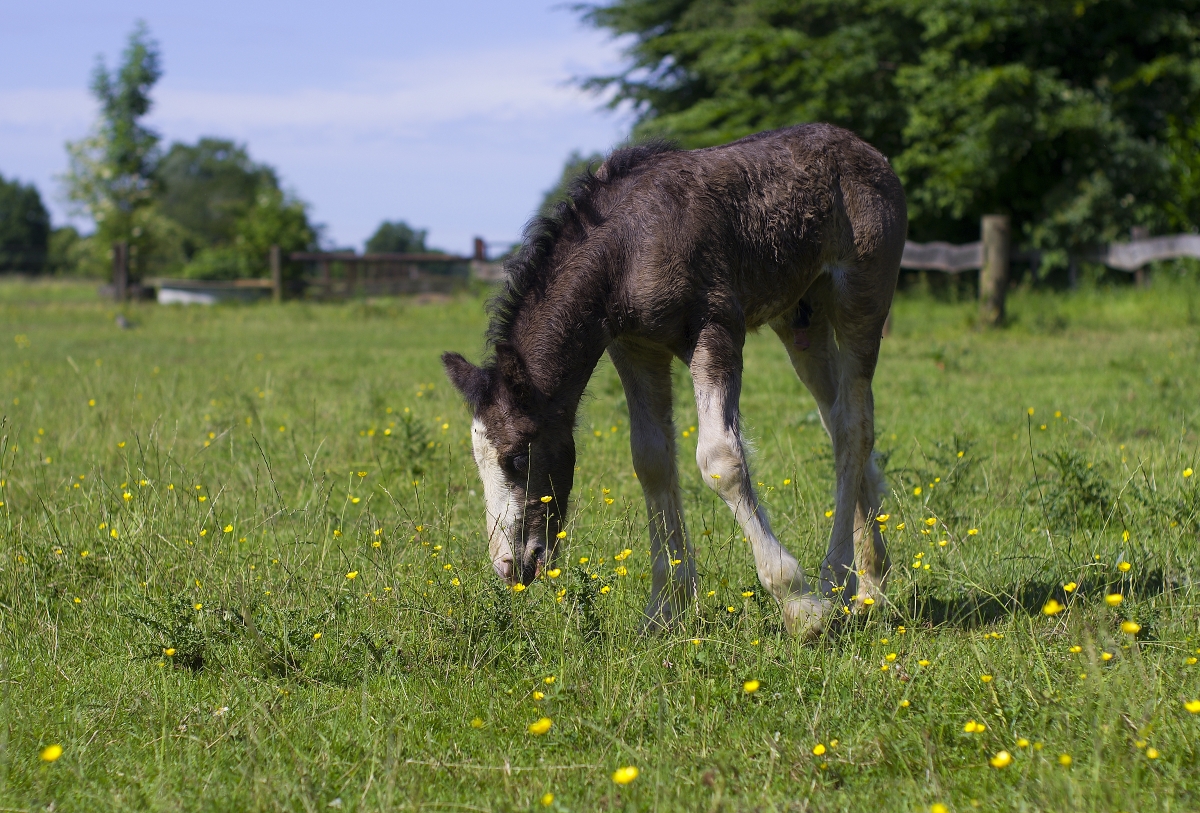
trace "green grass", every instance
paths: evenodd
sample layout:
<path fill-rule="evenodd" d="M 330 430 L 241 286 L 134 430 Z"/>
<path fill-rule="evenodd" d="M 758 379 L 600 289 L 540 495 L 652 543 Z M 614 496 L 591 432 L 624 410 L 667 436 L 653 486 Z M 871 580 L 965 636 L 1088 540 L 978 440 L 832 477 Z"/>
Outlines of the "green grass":
<path fill-rule="evenodd" d="M 1200 718 L 1183 704 L 1200 697 L 1200 590 L 1200 478 L 1182 472 L 1200 466 L 1199 289 L 1163 276 L 1152 290 L 1014 295 L 1012 328 L 985 334 L 969 328 L 973 307 L 914 295 L 899 299 L 876 379 L 878 446 L 887 458 L 891 601 L 818 643 L 801 646 L 782 633 L 777 609 L 757 589 L 751 557 L 729 513 L 702 484 L 694 465 L 693 411 L 686 369 L 677 374 L 685 497 L 701 570 L 700 610 L 674 633 L 643 637 L 636 631 L 648 590 L 644 504 L 630 465 L 624 400 L 611 365 L 601 363 L 582 414 L 577 487 L 562 574 L 517 594 L 499 587 L 486 560 L 482 497 L 468 449 L 469 416 L 441 375 L 437 353 L 450 348 L 478 358 L 484 322 L 479 298 L 422 306 L 404 302 L 204 308 L 130 307 L 131 331 L 114 326 L 116 309 L 64 288 L 0 284 L 0 687 L 0 809 L 65 810 L 530 810 L 549 792 L 556 810 L 929 810 L 1179 810 L 1200 808 Z M 811 572 L 822 557 L 832 509 L 832 456 L 814 409 L 772 335 L 749 339 L 743 409 L 775 530 Z M 641 775 L 623 787 L 609 777 L 629 764 Z M 540 738 L 526 727 L 544 715 L 554 722 Z M 988 766 L 1002 748 L 1015 756 L 1006 769 Z M 1041 612 L 1050 597 L 1068 606 L 1053 618 Z M 40 749 L 58 743 L 62 758 L 43 763 Z M 1142 626 L 1136 637 L 1119 631 L 1126 618 Z M 612 557 L 628 547 L 625 577 Z"/>

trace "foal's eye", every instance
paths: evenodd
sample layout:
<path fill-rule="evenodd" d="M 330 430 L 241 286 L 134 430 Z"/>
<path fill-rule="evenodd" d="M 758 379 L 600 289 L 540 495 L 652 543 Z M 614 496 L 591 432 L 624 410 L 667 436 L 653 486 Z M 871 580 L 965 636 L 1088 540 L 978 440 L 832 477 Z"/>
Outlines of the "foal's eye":
<path fill-rule="evenodd" d="M 528 464 L 528 455 L 524 454 L 520 454 L 513 457 L 511 461 L 511 465 L 515 471 L 522 472 L 526 471 Z"/>

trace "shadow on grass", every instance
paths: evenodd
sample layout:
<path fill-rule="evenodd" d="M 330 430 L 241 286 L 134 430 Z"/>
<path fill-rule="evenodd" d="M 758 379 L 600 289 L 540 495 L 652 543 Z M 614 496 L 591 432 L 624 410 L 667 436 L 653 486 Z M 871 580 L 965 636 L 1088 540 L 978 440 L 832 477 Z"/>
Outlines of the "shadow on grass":
<path fill-rule="evenodd" d="M 969 590 L 959 595 L 947 597 L 919 590 L 913 592 L 896 606 L 892 619 L 897 623 L 922 623 L 932 626 L 949 626 L 965 629 L 973 629 L 992 624 L 1018 613 L 1030 616 L 1041 616 L 1047 603 L 1052 599 L 1067 608 L 1104 603 L 1106 596 L 1114 593 L 1135 595 L 1139 598 L 1160 595 L 1183 586 L 1178 580 L 1168 580 L 1162 570 L 1154 570 L 1139 575 L 1080 581 L 1073 591 L 1067 592 L 1061 582 L 1029 580 L 991 593 L 979 590 Z"/>

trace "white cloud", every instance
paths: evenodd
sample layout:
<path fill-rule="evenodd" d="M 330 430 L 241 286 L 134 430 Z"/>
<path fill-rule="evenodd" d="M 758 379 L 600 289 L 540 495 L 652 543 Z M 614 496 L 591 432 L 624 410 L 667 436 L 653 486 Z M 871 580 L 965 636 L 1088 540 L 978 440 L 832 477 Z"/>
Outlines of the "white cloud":
<path fill-rule="evenodd" d="M 148 120 L 168 141 L 216 134 L 249 143 L 252 156 L 278 166 L 287 182 L 308 199 L 337 240 L 359 242 L 383 217 L 408 217 L 453 246 L 468 243 L 468 235 L 489 228 L 495 236 L 513 236 L 571 148 L 602 149 L 620 137 L 625 118 L 597 112 L 603 101 L 570 82 L 574 76 L 610 72 L 616 64 L 617 46 L 583 35 L 540 47 L 509 45 L 409 59 L 360 60 L 351 80 L 336 87 L 303 87 L 283 92 L 209 88 L 176 83 L 169 74 L 155 92 L 156 104 Z M 55 200 L 51 177 L 66 168 L 62 141 L 84 136 L 96 115 L 96 104 L 84 89 L 0 89 L 0 168 L 38 181 L 50 203 Z M 464 207 L 462 189 L 487 190 Z"/>

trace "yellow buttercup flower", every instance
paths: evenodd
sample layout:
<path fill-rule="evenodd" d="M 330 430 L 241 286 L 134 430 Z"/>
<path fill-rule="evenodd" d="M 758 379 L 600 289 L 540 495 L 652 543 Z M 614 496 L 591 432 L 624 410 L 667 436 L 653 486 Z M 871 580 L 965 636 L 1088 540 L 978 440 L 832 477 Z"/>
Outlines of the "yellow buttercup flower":
<path fill-rule="evenodd" d="M 1120 563 L 1119 563 L 1117 567 L 1120 572 L 1128 572 L 1131 568 L 1131 563 L 1125 561 Z"/>
<path fill-rule="evenodd" d="M 547 807 L 553 804 L 555 798 L 553 793 L 547 792 L 540 798 L 540 802 L 542 805 Z"/>
<path fill-rule="evenodd" d="M 1076 590 L 1078 586 L 1076 582 L 1072 581 L 1067 583 L 1068 584 L 1063 585 L 1063 590 L 1068 593 L 1070 593 Z"/>
<path fill-rule="evenodd" d="M 1042 609 L 1043 613 L 1048 616 L 1052 616 L 1062 612 L 1067 608 L 1055 599 L 1049 599 L 1044 605 Z"/>
<path fill-rule="evenodd" d="M 612 779 L 615 784 L 626 785 L 634 781 L 639 775 L 639 769 L 635 766 L 626 766 L 617 769 L 612 775 Z"/>
<path fill-rule="evenodd" d="M 1132 620 L 1126 620 L 1121 623 L 1120 627 L 1123 633 L 1130 635 L 1136 635 L 1141 630 L 1141 626 Z"/>
<path fill-rule="evenodd" d="M 1189 713 L 1196 714 L 1200 714 L 1200 698 L 1195 700 L 1187 701 L 1184 704 L 1185 708 Z"/>
<path fill-rule="evenodd" d="M 548 685 L 552 685 L 556 680 L 556 676 L 552 675 L 548 675 L 543 680 L 544 684 Z"/>
<path fill-rule="evenodd" d="M 1058 758 L 1058 763 L 1064 767 L 1068 767 L 1072 764 L 1073 760 L 1069 754 L 1063 753 Z"/>
<path fill-rule="evenodd" d="M 359 575 L 359 571 L 351 571 L 346 574 L 345 578 L 348 580 L 353 580 Z"/>
<path fill-rule="evenodd" d="M 470 722 L 471 727 L 478 729 L 483 727 L 484 723 L 482 719 L 478 717 L 474 717 Z"/>
<path fill-rule="evenodd" d="M 543 717 L 528 725 L 528 732 L 536 736 L 540 736 L 545 734 L 552 728 L 552 720 L 547 717 Z"/>
<path fill-rule="evenodd" d="M 233 525 L 231 524 L 227 524 L 223 529 L 224 534 L 225 533 L 231 533 L 233 530 Z"/>
<path fill-rule="evenodd" d="M 949 813 L 949 809 L 945 804 L 939 803 L 935 803 L 929 807 L 929 813 Z M 963 453 L 959 452 L 960 456 Z"/>
<path fill-rule="evenodd" d="M 813 755 L 818 756 L 825 754 L 827 749 L 825 745 L 821 743 L 817 743 L 812 750 Z"/>
<path fill-rule="evenodd" d="M 1112 593 L 1105 596 L 1105 602 L 1112 607 L 1118 607 L 1123 601 L 1123 596 L 1119 593 Z"/>
<path fill-rule="evenodd" d="M 994 755 L 989 761 L 992 767 L 999 769 L 1007 767 L 1013 762 L 1013 758 L 1010 753 L 1005 750 L 1001 750 Z"/>
<path fill-rule="evenodd" d="M 548 495 L 540 498 L 541 503 L 548 503 L 552 501 L 553 497 Z"/>
<path fill-rule="evenodd" d="M 518 583 L 512 586 L 512 590 L 515 594 L 523 591 L 527 588 L 524 584 Z"/>
<path fill-rule="evenodd" d="M 62 746 L 58 744 L 50 744 L 40 752 L 40 760 L 47 762 L 53 762 L 60 758 L 63 752 Z"/>
<path fill-rule="evenodd" d="M 743 687 L 745 693 L 752 694 L 758 691 L 761 685 L 759 680 L 752 679 L 744 682 Z"/>

